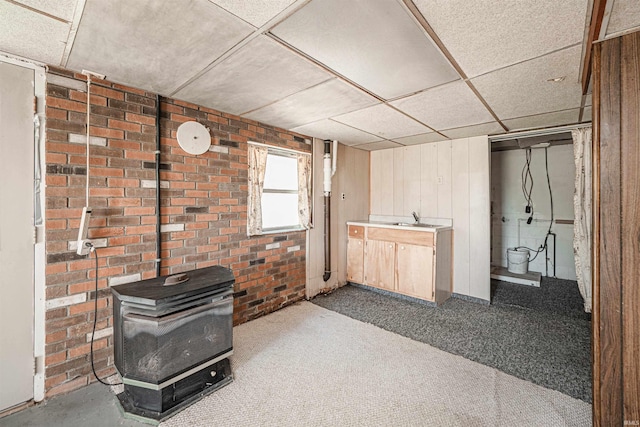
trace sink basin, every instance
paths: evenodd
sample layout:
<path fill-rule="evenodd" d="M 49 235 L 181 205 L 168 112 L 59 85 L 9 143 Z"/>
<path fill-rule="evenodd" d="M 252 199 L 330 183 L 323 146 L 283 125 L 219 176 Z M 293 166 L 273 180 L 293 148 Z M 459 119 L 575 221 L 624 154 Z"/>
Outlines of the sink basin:
<path fill-rule="evenodd" d="M 415 227 L 434 228 L 438 227 L 437 225 L 421 223 L 412 223 L 400 222 L 399 222 L 391 224 L 394 225 L 398 226 Z"/>

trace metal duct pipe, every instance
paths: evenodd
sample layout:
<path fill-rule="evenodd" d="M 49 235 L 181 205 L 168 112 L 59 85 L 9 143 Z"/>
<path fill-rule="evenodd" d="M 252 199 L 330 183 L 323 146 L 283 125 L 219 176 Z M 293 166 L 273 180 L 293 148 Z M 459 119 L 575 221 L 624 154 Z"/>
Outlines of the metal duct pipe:
<path fill-rule="evenodd" d="M 324 140 L 323 173 L 324 208 L 324 258 L 325 262 L 323 278 L 324 282 L 327 282 L 331 276 L 331 249 L 330 245 L 331 241 L 331 228 L 330 213 L 331 191 L 331 180 L 336 171 L 337 153 L 337 141 L 333 140 L 333 162 L 332 164 L 331 151 L 331 140 Z"/>
<path fill-rule="evenodd" d="M 161 251 L 161 226 L 160 203 L 160 159 L 161 147 L 160 124 L 160 95 L 156 95 L 156 115 L 155 119 L 156 135 L 155 166 L 156 195 L 155 193 L 156 215 L 156 277 L 160 277 Z"/>

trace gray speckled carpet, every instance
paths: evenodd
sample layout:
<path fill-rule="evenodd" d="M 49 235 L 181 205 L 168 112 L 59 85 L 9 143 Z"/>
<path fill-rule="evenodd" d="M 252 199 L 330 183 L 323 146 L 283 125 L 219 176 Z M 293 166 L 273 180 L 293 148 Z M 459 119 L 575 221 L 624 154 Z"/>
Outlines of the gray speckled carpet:
<path fill-rule="evenodd" d="M 492 305 L 484 305 L 452 298 L 437 308 L 414 302 L 390 297 L 365 289 L 348 285 L 328 295 L 317 296 L 311 302 L 323 307 L 454 354 L 497 369 L 503 372 L 590 403 L 591 398 L 590 317 L 582 311 L 582 302 L 576 282 L 544 277 L 540 288 L 492 281 Z"/>

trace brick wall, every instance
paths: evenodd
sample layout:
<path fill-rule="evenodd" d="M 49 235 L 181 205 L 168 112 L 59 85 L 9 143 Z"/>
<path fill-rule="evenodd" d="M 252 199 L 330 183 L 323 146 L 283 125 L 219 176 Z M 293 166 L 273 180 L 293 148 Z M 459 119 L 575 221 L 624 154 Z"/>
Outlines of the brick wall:
<path fill-rule="evenodd" d="M 161 270 L 162 275 L 214 265 L 229 267 L 235 274 L 234 324 L 242 323 L 304 298 L 305 284 L 305 232 L 294 232 L 250 238 L 246 237 L 247 193 L 247 140 L 306 151 L 311 151 L 303 136 L 207 108 L 176 100 L 161 98 Z M 155 174 L 156 94 L 103 81 L 91 84 L 90 206 L 94 208 L 89 233 L 96 245 L 99 258 L 98 324 L 94 349 L 95 366 L 101 377 L 113 373 L 112 310 L 109 286 L 154 277 L 156 255 Z M 46 175 L 46 388 L 48 396 L 78 388 L 93 380 L 89 360 L 89 343 L 93 319 L 95 259 L 76 255 L 74 246 L 85 196 L 86 162 L 85 154 L 86 110 L 85 76 L 52 67 L 48 74 L 47 94 Z M 187 155 L 178 145 L 175 132 L 182 122 L 196 120 L 209 128 L 212 136 L 212 150 L 200 156 Z"/>

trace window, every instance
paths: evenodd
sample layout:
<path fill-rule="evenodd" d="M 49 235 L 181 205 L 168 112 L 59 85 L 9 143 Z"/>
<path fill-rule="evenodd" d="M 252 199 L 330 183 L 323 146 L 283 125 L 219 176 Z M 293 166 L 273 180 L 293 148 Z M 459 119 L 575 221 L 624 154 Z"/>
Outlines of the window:
<path fill-rule="evenodd" d="M 301 228 L 298 212 L 298 182 L 297 159 L 295 155 L 279 154 L 272 154 L 272 150 L 268 151 L 262 198 L 262 231 L 277 228 Z"/>
<path fill-rule="evenodd" d="M 248 175 L 249 187 L 247 229 L 247 235 L 259 235 L 265 232 L 272 232 L 304 229 L 309 228 L 309 218 L 311 195 L 311 158 L 310 154 L 272 147 L 254 143 L 249 143 L 249 171 Z"/>

